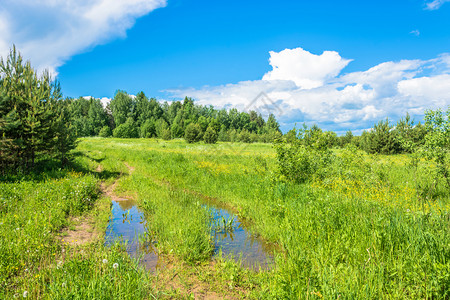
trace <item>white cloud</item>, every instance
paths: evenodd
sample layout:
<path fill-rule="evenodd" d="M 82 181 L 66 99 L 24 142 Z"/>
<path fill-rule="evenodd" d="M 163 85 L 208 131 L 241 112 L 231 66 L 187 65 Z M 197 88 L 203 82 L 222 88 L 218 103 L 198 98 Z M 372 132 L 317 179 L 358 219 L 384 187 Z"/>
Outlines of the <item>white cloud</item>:
<path fill-rule="evenodd" d="M 131 28 L 137 18 L 147 14 L 153 10 L 166 5 L 166 0 L 3 0 L 0 9 L 0 56 L 6 56 L 13 42 L 25 58 L 31 60 L 32 64 L 39 70 L 47 68 L 56 75 L 56 69 L 72 56 L 88 49 L 117 37 L 125 37 L 127 29 Z"/>
<path fill-rule="evenodd" d="M 404 60 L 396 62 L 384 62 L 364 71 L 340 75 L 339 71 L 347 64 L 349 60 L 334 59 L 335 64 L 326 71 L 305 73 L 301 68 L 289 67 L 288 58 L 283 58 L 282 63 L 270 61 L 281 69 L 281 75 L 264 75 L 262 80 L 248 81 L 212 87 L 168 91 L 173 97 L 180 98 L 187 96 L 193 97 L 200 104 L 219 107 L 244 109 L 260 92 L 265 92 L 282 111 L 277 117 L 287 130 L 297 122 L 317 123 L 323 128 L 344 132 L 349 129 L 359 132 L 363 129 L 371 127 L 377 121 L 385 118 L 398 119 L 408 112 L 420 119 L 425 110 L 450 105 L 450 54 L 444 54 L 432 60 Z M 289 52 L 294 66 L 301 60 L 304 66 L 317 63 L 317 56 L 306 54 L 302 51 Z M 304 82 L 317 82 L 312 87 Z M 335 51 L 332 57 L 341 58 Z M 276 53 L 271 52 L 271 57 L 277 57 Z M 311 62 L 304 61 L 309 57 Z"/>
<path fill-rule="evenodd" d="M 398 82 L 398 89 L 401 94 L 409 98 L 411 102 L 419 103 L 419 104 L 423 102 L 434 103 L 439 106 L 444 106 L 450 104 L 450 74 L 444 74 L 430 77 L 422 77 L 405 80 Z"/>
<path fill-rule="evenodd" d="M 434 1 L 426 3 L 426 9 L 431 10 L 436 10 L 440 8 L 444 3 L 449 2 L 450 2 L 450 0 L 434 0 Z"/>
<path fill-rule="evenodd" d="M 319 55 L 315 55 L 301 48 L 297 48 L 293 49 L 286 49 L 280 52 L 269 51 L 270 55 L 269 63 L 274 68 L 263 76 L 263 80 L 293 80 L 297 86 L 303 88 L 314 88 L 322 86 L 327 80 L 332 78 L 339 74 L 340 72 L 351 60 L 343 59 L 336 51 L 326 51 Z"/>
<path fill-rule="evenodd" d="M 104 97 L 100 99 L 101 102 L 103 106 L 103 107 L 107 108 L 105 107 L 110 103 L 112 99 L 107 97 Z"/>
<path fill-rule="evenodd" d="M 418 30 L 413 30 L 409 33 L 416 36 L 420 36 L 420 31 Z"/>

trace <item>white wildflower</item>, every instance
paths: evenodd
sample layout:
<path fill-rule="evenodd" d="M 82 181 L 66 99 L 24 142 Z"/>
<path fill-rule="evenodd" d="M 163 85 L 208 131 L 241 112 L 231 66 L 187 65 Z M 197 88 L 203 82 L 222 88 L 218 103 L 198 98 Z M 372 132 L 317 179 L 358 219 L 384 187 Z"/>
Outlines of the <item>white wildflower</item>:
<path fill-rule="evenodd" d="M 28 291 L 24 291 L 23 294 L 23 298 L 26 298 L 28 295 Z"/>
<path fill-rule="evenodd" d="M 109 262 L 108 261 L 107 259 L 103 259 L 103 261 L 101 261 L 105 264 Z"/>
<path fill-rule="evenodd" d="M 117 269 L 119 265 L 117 264 L 119 263 L 114 263 L 113 266 L 114 269 Z"/>

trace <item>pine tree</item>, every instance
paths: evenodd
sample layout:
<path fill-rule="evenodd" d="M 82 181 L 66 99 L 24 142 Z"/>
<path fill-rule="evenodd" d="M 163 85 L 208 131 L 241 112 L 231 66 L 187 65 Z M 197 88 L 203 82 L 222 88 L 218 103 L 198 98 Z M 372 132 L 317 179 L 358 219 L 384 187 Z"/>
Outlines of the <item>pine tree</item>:
<path fill-rule="evenodd" d="M 70 105 L 69 101 L 58 101 L 56 106 L 55 113 L 56 119 L 55 117 L 54 131 L 55 129 L 54 146 L 54 153 L 59 159 L 61 163 L 61 166 L 65 166 L 68 161 L 68 152 L 76 147 L 77 143 L 77 138 L 76 133 L 74 129 L 73 123 L 73 118 L 70 112 L 69 105 Z"/>

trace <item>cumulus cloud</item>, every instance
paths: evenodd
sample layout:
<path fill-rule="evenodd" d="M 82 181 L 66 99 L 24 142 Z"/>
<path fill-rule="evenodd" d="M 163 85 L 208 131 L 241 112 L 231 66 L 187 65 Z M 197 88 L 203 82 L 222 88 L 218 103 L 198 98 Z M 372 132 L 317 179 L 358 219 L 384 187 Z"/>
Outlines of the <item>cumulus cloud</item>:
<path fill-rule="evenodd" d="M 319 55 L 315 55 L 301 48 L 294 49 L 286 49 L 280 52 L 269 51 L 270 57 L 269 61 L 273 69 L 263 76 L 263 80 L 293 80 L 298 87 L 310 89 L 320 87 L 328 80 L 338 75 L 343 68 L 346 67 L 351 60 L 343 59 L 336 51 L 326 51 Z"/>
<path fill-rule="evenodd" d="M 440 8 L 444 3 L 449 2 L 450 2 L 450 0 L 434 0 L 434 1 L 426 3 L 426 9 L 431 10 L 436 10 Z"/>
<path fill-rule="evenodd" d="M 72 56 L 93 47 L 118 37 L 125 37 L 127 29 L 131 28 L 137 18 L 147 14 L 153 10 L 166 5 L 166 0 L 3 0 L 0 9 L 0 56 L 6 56 L 12 44 L 16 45 L 26 59 L 31 60 L 34 66 L 39 70 L 47 68 L 54 74 L 59 66 Z"/>
<path fill-rule="evenodd" d="M 348 64 L 349 60 L 341 58 L 338 53 L 332 52 L 331 58 L 324 59 L 332 64 L 326 68 L 314 66 L 312 71 L 306 71 L 298 65 L 309 66 L 323 62 L 319 57 L 325 55 L 314 55 L 302 49 L 293 51 L 270 52 L 271 57 L 280 58 L 279 53 L 290 54 L 280 60 L 269 60 L 274 69 L 263 76 L 262 80 L 248 81 L 211 87 L 172 90 L 168 91 L 173 97 L 181 98 L 187 95 L 196 99 L 199 104 L 228 108 L 233 107 L 245 109 L 261 92 L 265 92 L 282 113 L 275 114 L 285 130 L 291 128 L 296 123 L 316 123 L 323 128 L 343 132 L 349 129 L 357 132 L 370 127 L 379 120 L 385 118 L 398 119 L 408 112 L 420 119 L 425 110 L 450 105 L 450 54 L 444 54 L 429 60 L 405 60 L 381 63 L 364 71 L 340 74 L 341 70 Z M 293 61 L 290 65 L 289 58 Z"/>

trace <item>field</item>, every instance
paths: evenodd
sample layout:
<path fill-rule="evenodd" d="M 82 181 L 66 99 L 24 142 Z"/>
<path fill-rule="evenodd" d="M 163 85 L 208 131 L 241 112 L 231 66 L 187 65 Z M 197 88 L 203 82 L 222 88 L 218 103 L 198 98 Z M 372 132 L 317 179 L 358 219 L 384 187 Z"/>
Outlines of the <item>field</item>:
<path fill-rule="evenodd" d="M 39 174 L 5 176 L 0 183 L 0 299 L 26 296 L 32 299 L 93 299 L 213 298 L 338 299 L 449 299 L 450 292 L 450 192 L 440 183 L 431 192 L 426 189 L 430 166 L 422 160 L 418 166 L 411 166 L 411 158 L 406 155 L 384 156 L 367 155 L 355 150 L 334 150 L 344 164 L 334 166 L 333 175 L 302 184 L 288 182 L 277 171 L 276 153 L 271 144 L 188 144 L 181 140 L 87 138 L 81 140 L 74 152 L 72 170 L 44 170 Z M 148 234 L 140 237 L 143 243 L 151 243 L 166 267 L 148 273 L 140 263 L 128 256 L 124 245 L 105 246 L 105 232 L 111 213 L 111 201 L 115 199 L 133 199 L 145 216 Z M 246 268 L 243 257 L 233 259 L 217 250 L 213 232 L 229 230 L 230 218 L 220 222 L 211 217 L 211 207 L 222 208 L 236 216 L 250 234 L 264 244 L 267 255 L 274 257 L 267 267 Z M 72 237 L 82 237 L 84 232 L 90 238 L 81 242 Z"/>

